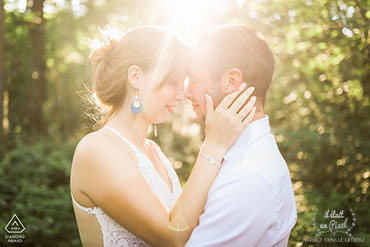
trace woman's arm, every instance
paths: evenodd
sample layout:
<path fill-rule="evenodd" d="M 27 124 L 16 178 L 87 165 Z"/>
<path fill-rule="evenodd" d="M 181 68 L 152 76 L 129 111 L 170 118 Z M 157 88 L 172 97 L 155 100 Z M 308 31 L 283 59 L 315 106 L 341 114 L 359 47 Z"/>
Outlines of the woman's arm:
<path fill-rule="evenodd" d="M 194 228 L 197 224 L 207 198 L 208 191 L 219 171 L 219 167 L 211 163 L 204 155 L 208 155 L 220 161 L 229 148 L 253 118 L 255 110 L 251 110 L 254 104 L 253 100 L 244 105 L 252 92 L 244 92 L 234 101 L 241 91 L 227 96 L 214 112 L 210 100 L 208 103 L 206 129 L 206 138 L 188 181 L 181 195 L 173 208 L 169 213 L 167 209 L 155 194 L 142 176 L 137 166 L 137 161 L 129 147 L 122 151 L 111 140 L 109 136 L 97 136 L 91 135 L 81 141 L 76 150 L 73 162 L 73 168 L 80 174 L 84 174 L 79 182 L 84 193 L 105 212 L 119 224 L 132 233 L 154 246 L 184 246 Z M 182 231 L 177 231 L 170 227 L 178 223 L 185 223 L 189 228 Z M 176 219 L 183 219 L 185 222 L 172 222 Z"/>

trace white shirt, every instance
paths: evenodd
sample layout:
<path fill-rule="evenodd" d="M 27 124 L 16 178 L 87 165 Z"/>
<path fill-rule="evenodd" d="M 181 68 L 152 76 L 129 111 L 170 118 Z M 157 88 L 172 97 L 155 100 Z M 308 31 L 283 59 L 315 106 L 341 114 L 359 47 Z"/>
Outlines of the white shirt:
<path fill-rule="evenodd" d="M 297 215 L 293 189 L 288 168 L 284 159 L 280 153 L 274 137 L 270 132 L 268 117 L 266 114 L 264 117 L 251 123 L 226 154 L 224 163 L 218 175 L 210 189 L 204 211 L 199 220 L 199 224 L 193 231 L 191 236 L 186 245 L 188 247 L 250 247 L 254 246 L 263 247 L 287 247 L 290 232 L 297 220 Z"/>

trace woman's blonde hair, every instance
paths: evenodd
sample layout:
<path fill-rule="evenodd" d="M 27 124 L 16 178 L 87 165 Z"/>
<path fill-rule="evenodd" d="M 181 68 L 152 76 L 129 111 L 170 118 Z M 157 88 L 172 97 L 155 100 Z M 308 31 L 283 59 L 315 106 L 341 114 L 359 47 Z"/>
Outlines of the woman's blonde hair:
<path fill-rule="evenodd" d="M 170 31 L 164 28 L 152 26 L 141 26 L 129 30 L 121 35 L 113 37 L 107 32 L 104 33 L 106 41 L 97 45 L 92 41 L 92 48 L 89 57 L 92 64 L 92 89 L 93 97 L 100 107 L 98 126 L 104 126 L 123 104 L 128 88 L 128 70 L 130 66 L 135 65 L 139 66 L 144 73 L 153 69 L 160 71 L 162 79 L 157 86 L 159 86 L 164 82 L 169 82 L 177 76 L 186 73 L 190 62 L 191 51 L 189 47 Z"/>

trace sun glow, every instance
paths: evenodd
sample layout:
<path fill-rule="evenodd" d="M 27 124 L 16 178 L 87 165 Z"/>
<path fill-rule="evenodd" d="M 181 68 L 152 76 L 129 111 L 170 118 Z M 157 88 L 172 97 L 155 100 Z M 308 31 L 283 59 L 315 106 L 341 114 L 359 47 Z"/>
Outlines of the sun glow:
<path fill-rule="evenodd" d="M 186 38 L 189 42 L 194 42 L 196 37 L 208 26 L 215 24 L 215 20 L 229 11 L 230 6 L 234 6 L 230 2 L 230 0 L 162 0 L 162 4 L 166 10 L 167 20 L 166 26 L 175 32 L 179 33 Z"/>

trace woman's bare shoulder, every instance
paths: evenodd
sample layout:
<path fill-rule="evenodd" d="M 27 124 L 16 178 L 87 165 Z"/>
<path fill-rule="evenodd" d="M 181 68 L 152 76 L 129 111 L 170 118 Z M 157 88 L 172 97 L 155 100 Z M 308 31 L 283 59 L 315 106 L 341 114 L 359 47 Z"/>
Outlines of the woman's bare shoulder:
<path fill-rule="evenodd" d="M 74 157 L 75 158 L 88 158 L 95 155 L 99 155 L 101 153 L 99 152 L 94 152 L 106 145 L 109 145 L 109 141 L 107 137 L 101 133 L 97 131 L 88 134 L 83 137 L 78 143 L 75 150 Z"/>
<path fill-rule="evenodd" d="M 100 146 L 105 140 L 106 144 L 110 143 L 106 141 L 108 141 L 108 139 L 106 133 L 103 133 L 99 131 L 95 131 L 93 132 L 89 133 L 82 138 L 81 139 L 77 145 L 76 150 L 77 151 L 74 152 L 83 154 L 83 153 L 91 151 Z"/>
<path fill-rule="evenodd" d="M 98 191 L 104 189 L 103 184 L 108 185 L 119 173 L 120 179 L 124 181 L 127 177 L 127 174 L 138 173 L 135 171 L 137 160 L 135 154 L 127 144 L 107 131 L 96 131 L 88 134 L 81 139 L 76 148 L 72 163 L 71 172 L 71 185 L 77 187 L 87 195 L 92 195 Z"/>
<path fill-rule="evenodd" d="M 128 145 L 108 131 L 98 131 L 92 132 L 84 136 L 79 142 L 76 147 L 74 155 L 74 163 L 79 164 L 87 164 L 92 165 L 97 162 L 93 161 L 106 160 L 111 160 L 112 156 L 123 160 L 132 159 L 134 158 L 133 153 L 129 145 Z"/>

